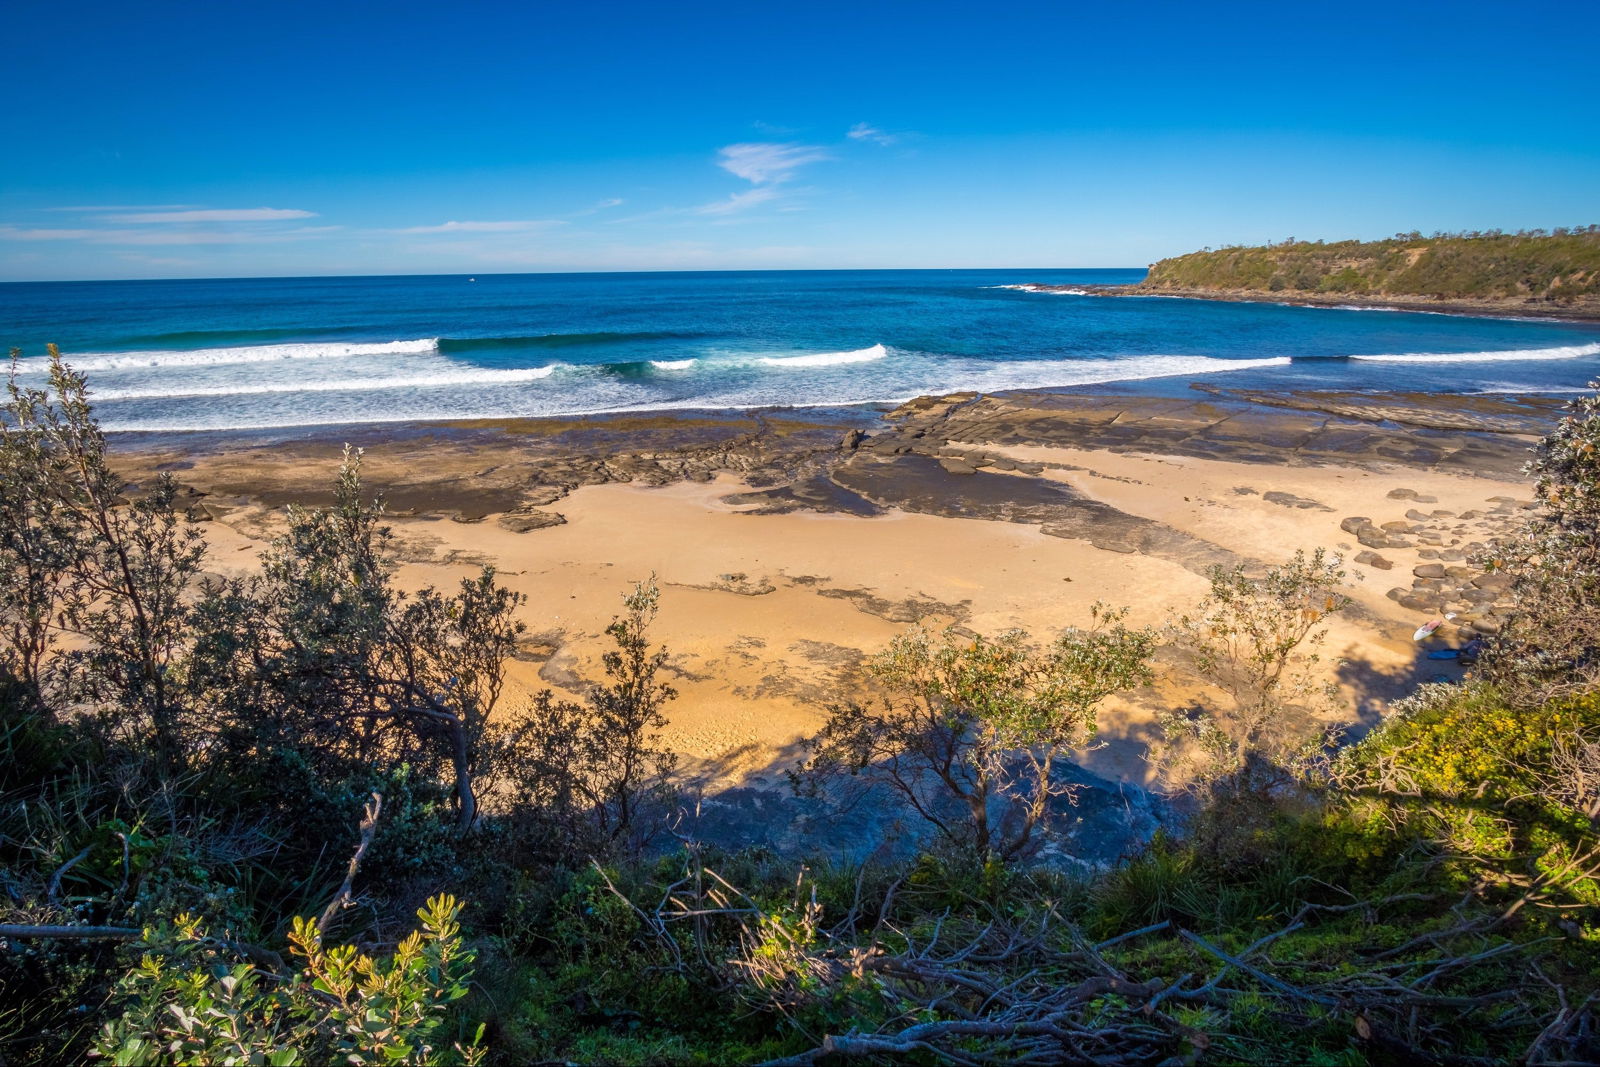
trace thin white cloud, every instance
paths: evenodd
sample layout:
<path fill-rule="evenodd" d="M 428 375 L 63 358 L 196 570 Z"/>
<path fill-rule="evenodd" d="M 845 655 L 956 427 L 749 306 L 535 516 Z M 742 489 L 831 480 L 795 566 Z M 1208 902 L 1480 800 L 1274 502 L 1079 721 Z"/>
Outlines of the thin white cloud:
<path fill-rule="evenodd" d="M 111 215 L 107 216 L 107 221 L 123 224 L 142 224 L 276 221 L 316 217 L 316 213 L 298 209 L 263 208 L 241 209 L 211 209 L 146 212 Z"/>
<path fill-rule="evenodd" d="M 27 228 L 0 224 L 0 240 L 19 241 L 81 241 L 98 244 L 125 245 L 188 245 L 273 243 L 305 239 L 340 229 L 336 226 L 318 227 L 301 227 L 285 231 L 179 230 L 100 229 L 78 228 Z"/>
<path fill-rule="evenodd" d="M 625 203 L 625 200 L 621 198 L 606 198 L 595 204 L 592 210 L 599 211 L 619 206 Z"/>
<path fill-rule="evenodd" d="M 107 232 L 102 230 L 54 228 L 23 228 L 8 225 L 0 227 L 0 239 L 8 240 L 37 241 L 91 239 L 97 235 Z"/>
<path fill-rule="evenodd" d="M 42 209 L 50 212 L 89 213 L 121 211 L 167 211 L 191 209 L 199 206 L 192 204 L 176 204 L 132 205 L 81 205 L 54 207 Z"/>
<path fill-rule="evenodd" d="M 808 164 L 833 158 L 820 146 L 792 143 L 751 142 L 728 145 L 719 150 L 718 165 L 734 175 L 757 185 L 779 184 L 792 178 L 797 169 Z"/>
<path fill-rule="evenodd" d="M 784 194 L 783 190 L 771 185 L 764 185 L 734 194 L 725 199 L 706 204 L 690 210 L 693 214 L 709 216 L 723 216 L 730 215 L 779 198 Z"/>
<path fill-rule="evenodd" d="M 402 228 L 392 232 L 403 234 L 491 233 L 526 232 L 560 224 L 550 220 L 503 220 L 501 221 L 448 221 L 442 224 Z"/>
<path fill-rule="evenodd" d="M 867 141 L 884 146 L 895 144 L 899 140 L 898 136 L 889 133 L 865 122 L 858 122 L 847 131 L 847 137 L 852 140 L 861 141 Z"/>

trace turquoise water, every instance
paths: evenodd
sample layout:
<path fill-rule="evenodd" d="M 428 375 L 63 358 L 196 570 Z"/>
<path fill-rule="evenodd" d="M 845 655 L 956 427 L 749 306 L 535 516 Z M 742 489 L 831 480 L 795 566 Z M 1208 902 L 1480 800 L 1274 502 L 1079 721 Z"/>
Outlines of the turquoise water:
<path fill-rule="evenodd" d="M 1149 298 L 1112 298 L 1026 291 L 1021 284 L 1135 283 L 1142 270 L 747 272 L 201 280 L 0 284 L 0 343 L 23 348 L 23 379 L 37 380 L 44 343 L 55 340 L 90 380 L 100 417 L 109 430 L 234 429 L 694 408 L 884 404 L 934 392 L 1046 387 L 1171 392 L 1199 380 L 1223 386 L 1574 392 L 1600 373 L 1600 324 Z"/>

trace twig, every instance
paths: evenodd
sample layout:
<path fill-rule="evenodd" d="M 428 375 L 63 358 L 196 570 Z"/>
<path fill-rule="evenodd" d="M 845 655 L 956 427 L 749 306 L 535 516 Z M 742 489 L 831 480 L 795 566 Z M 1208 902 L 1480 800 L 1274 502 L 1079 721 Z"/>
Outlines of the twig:
<path fill-rule="evenodd" d="M 1179 936 L 1228 964 L 1244 972 L 1263 984 L 1286 995 L 1326 1006 L 1337 1006 L 1340 1002 L 1335 998 L 1323 996 L 1299 989 L 1256 968 L 1236 957 L 1225 952 L 1191 931 L 1180 928 L 1178 932 Z"/>
<path fill-rule="evenodd" d="M 53 874 L 48 885 L 47 898 L 53 903 L 59 896 L 61 881 L 64 875 L 73 867 L 90 855 L 93 846 L 86 846 L 77 854 L 68 860 Z"/>
<path fill-rule="evenodd" d="M 1137 937 L 1166 930 L 1171 926 L 1170 920 L 1164 920 L 1160 922 L 1118 935 L 1102 942 L 1096 943 L 1093 947 L 1096 952 L 1103 951 L 1107 948 Z"/>
<path fill-rule="evenodd" d="M 317 924 L 319 933 L 326 934 L 330 924 L 337 913 L 352 903 L 351 890 L 360 863 L 374 836 L 378 818 L 381 811 L 382 797 L 375 791 L 365 807 L 364 816 L 360 826 L 360 841 L 349 862 L 346 875 L 340 888 L 319 917 Z"/>
<path fill-rule="evenodd" d="M 122 847 L 122 878 L 114 897 L 116 899 L 121 899 L 128 887 L 131 873 L 130 862 L 130 845 L 126 833 L 118 832 L 116 836 L 120 839 Z"/>

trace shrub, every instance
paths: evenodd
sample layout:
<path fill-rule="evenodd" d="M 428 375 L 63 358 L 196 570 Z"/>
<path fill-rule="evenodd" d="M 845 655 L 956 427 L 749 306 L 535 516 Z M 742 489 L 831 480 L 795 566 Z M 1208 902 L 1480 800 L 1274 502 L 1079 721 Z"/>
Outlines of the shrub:
<path fill-rule="evenodd" d="M 1125 613 L 1096 604 L 1091 629 L 1069 629 L 1047 648 L 1035 648 L 1021 631 L 969 638 L 947 631 L 938 637 L 919 627 L 898 638 L 867 667 L 891 694 L 876 708 L 852 702 L 835 708 L 821 732 L 804 743 L 808 756 L 794 776 L 796 784 L 813 784 L 838 774 L 868 772 L 898 793 L 947 841 L 978 861 L 1018 856 L 1033 843 L 1035 830 L 1048 820 L 1052 800 L 1068 791 L 1052 774 L 1062 753 L 1094 736 L 1098 704 L 1112 694 L 1148 682 L 1155 632 L 1123 625 Z"/>
<path fill-rule="evenodd" d="M 349 946 L 325 948 L 317 921 L 296 918 L 291 939 L 298 969 L 277 974 L 254 962 L 240 962 L 232 945 L 208 937 L 196 919 L 180 914 L 170 930 L 146 930 L 147 953 L 118 988 L 123 1014 L 105 1025 L 95 1045 L 95 1054 L 120 1065 L 262 1063 L 282 1067 L 299 1064 L 481 1063 L 483 1052 L 475 1040 L 467 1046 L 440 1047 L 446 1009 L 466 993 L 475 953 L 463 947 L 458 921 L 461 905 L 451 896 L 436 896 L 417 915 L 422 927 L 403 939 L 389 957 L 373 958 Z"/>
<path fill-rule="evenodd" d="M 1540 504 L 1515 539 L 1496 546 L 1489 566 L 1511 573 L 1513 611 L 1483 657 L 1483 671 L 1517 706 L 1537 706 L 1557 697 L 1578 695 L 1600 689 L 1600 382 L 1594 382 L 1595 394 L 1575 398 L 1557 428 L 1540 441 L 1526 470 L 1535 476 L 1535 496 Z"/>

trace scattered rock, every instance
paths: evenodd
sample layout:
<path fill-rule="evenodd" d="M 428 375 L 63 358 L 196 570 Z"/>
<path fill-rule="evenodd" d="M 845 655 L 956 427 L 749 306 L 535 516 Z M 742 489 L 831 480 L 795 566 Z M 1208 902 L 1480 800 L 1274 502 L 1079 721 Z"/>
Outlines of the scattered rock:
<path fill-rule="evenodd" d="M 1139 552 L 1137 546 L 1128 542 L 1106 538 L 1097 538 L 1091 537 L 1090 542 L 1094 547 L 1104 550 L 1124 554 L 1131 554 Z"/>
<path fill-rule="evenodd" d="M 940 457 L 939 462 L 942 468 L 948 473 L 956 475 L 972 475 L 977 473 L 977 468 L 966 460 L 949 457 Z"/>
<path fill-rule="evenodd" d="M 1362 551 L 1355 556 L 1355 561 L 1378 569 L 1387 571 L 1394 567 L 1394 563 L 1382 556 L 1372 551 Z"/>
<path fill-rule="evenodd" d="M 1416 566 L 1412 572 L 1415 577 L 1425 579 L 1443 579 L 1448 574 L 1446 569 L 1441 563 L 1429 563 Z"/>
<path fill-rule="evenodd" d="M 501 515 L 498 521 L 500 526 L 512 532 L 519 533 L 565 524 L 567 520 L 560 514 L 530 508 Z"/>
<path fill-rule="evenodd" d="M 1437 503 L 1437 498 L 1421 494 L 1415 490 L 1407 488 L 1396 488 L 1387 494 L 1388 498 L 1398 500 L 1407 499 L 1423 503 Z"/>
<path fill-rule="evenodd" d="M 554 503 L 567 495 L 568 490 L 565 486 L 545 484 L 532 487 L 524 493 L 524 507 L 542 507 Z"/>
<path fill-rule="evenodd" d="M 1300 497 L 1290 493 L 1278 491 L 1267 491 L 1262 498 L 1267 501 L 1282 506 L 1300 509 L 1312 509 L 1324 511 L 1334 510 L 1313 499 Z"/>
<path fill-rule="evenodd" d="M 741 572 L 719 574 L 717 580 L 704 586 L 694 586 L 697 588 L 724 591 L 746 596 L 760 596 L 770 594 L 776 590 L 776 586 L 766 577 L 752 581 L 747 575 Z"/>

